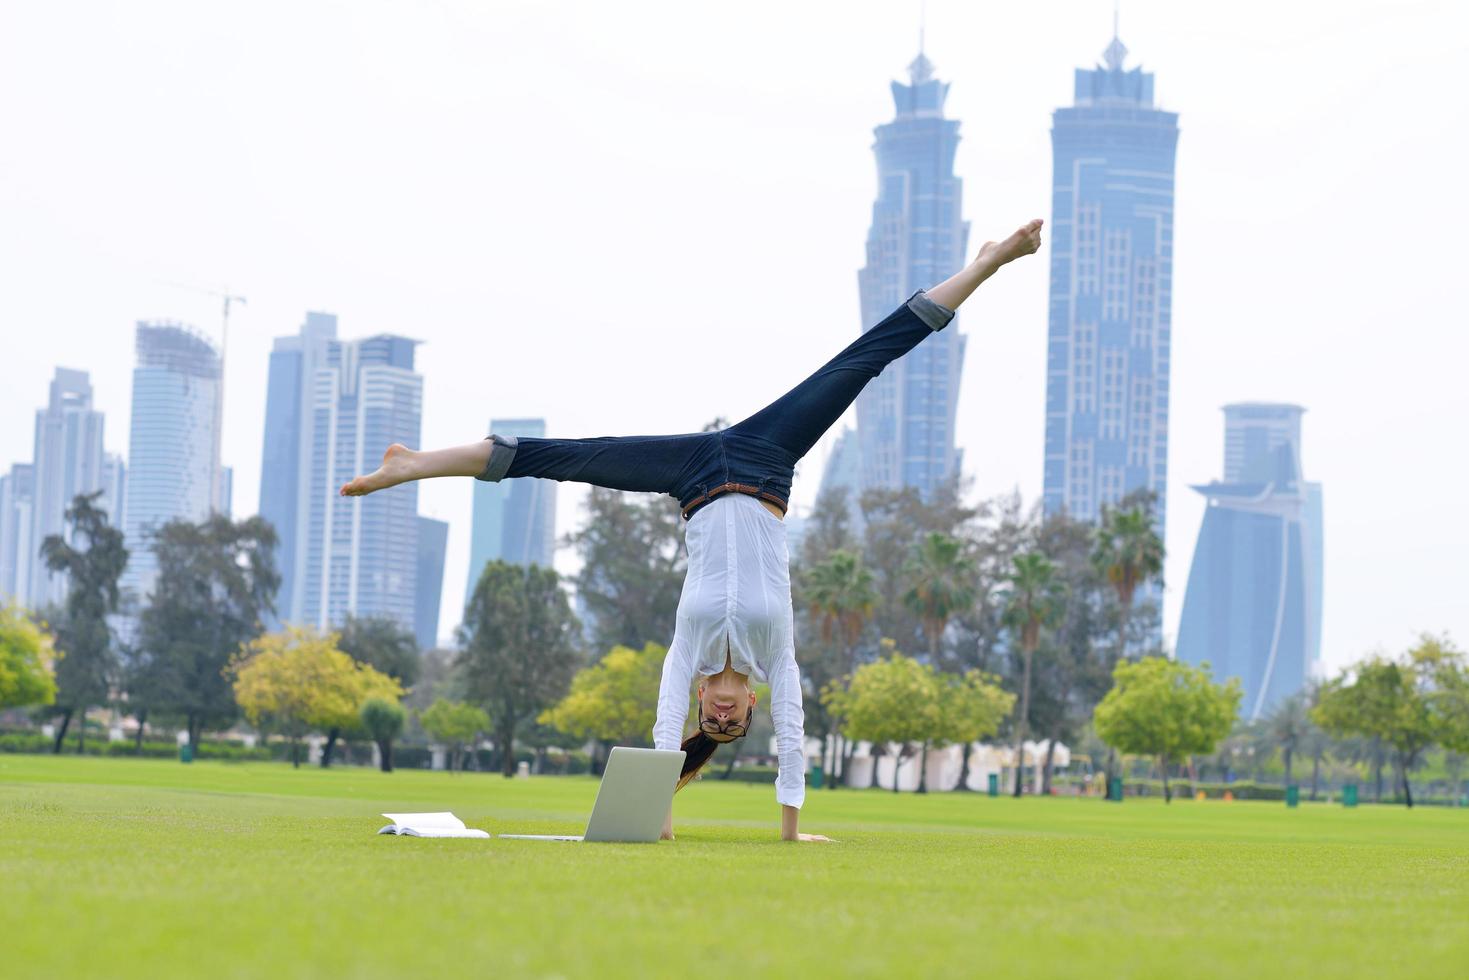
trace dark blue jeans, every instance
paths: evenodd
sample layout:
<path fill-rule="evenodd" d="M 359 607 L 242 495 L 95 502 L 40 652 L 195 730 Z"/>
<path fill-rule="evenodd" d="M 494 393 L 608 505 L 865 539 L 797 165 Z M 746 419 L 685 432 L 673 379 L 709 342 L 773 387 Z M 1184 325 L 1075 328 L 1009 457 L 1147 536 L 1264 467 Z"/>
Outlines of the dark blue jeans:
<path fill-rule="evenodd" d="M 720 431 L 673 435 L 563 439 L 490 436 L 495 444 L 481 480 L 526 477 L 586 483 L 616 490 L 668 493 L 678 499 L 685 518 L 722 492 L 740 492 L 771 500 L 785 510 L 796 464 L 852 403 L 864 386 L 887 366 L 951 320 L 954 313 L 930 300 L 921 290 L 780 399 L 735 425 Z"/>

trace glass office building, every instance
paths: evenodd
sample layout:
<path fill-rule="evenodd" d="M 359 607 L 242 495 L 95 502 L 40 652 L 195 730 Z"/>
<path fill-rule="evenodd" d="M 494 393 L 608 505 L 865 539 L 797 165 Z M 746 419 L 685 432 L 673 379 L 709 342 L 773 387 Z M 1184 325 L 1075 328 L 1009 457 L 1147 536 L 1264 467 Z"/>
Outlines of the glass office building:
<path fill-rule="evenodd" d="M 449 526 L 447 522 L 420 516 L 418 520 L 418 562 L 416 588 L 416 605 L 414 629 L 420 651 L 436 648 L 442 594 L 442 584 Z"/>
<path fill-rule="evenodd" d="M 1075 70 L 1074 105 L 1053 112 L 1053 178 L 1043 497 L 1046 513 L 1065 512 L 1081 520 L 1096 521 L 1102 509 L 1138 489 L 1155 492 L 1155 530 L 1165 541 L 1166 511 L 1175 150 L 1178 136 L 1177 115 L 1154 106 L 1152 73 L 1123 68 L 1127 50 L 1115 35 L 1099 67 Z M 1158 605 L 1161 587 L 1155 583 L 1140 596 Z"/>
<path fill-rule="evenodd" d="M 496 482 L 474 481 L 471 553 L 465 596 L 466 605 L 485 566 L 493 560 L 528 566 L 553 567 L 554 558 L 557 485 L 555 481 L 525 478 Z M 490 432 L 504 436 L 545 437 L 546 420 L 539 418 L 491 419 Z"/>
<path fill-rule="evenodd" d="M 1241 716 L 1254 721 L 1303 688 L 1320 656 L 1323 580 L 1322 486 L 1303 480 L 1299 429 L 1303 408 L 1285 404 L 1247 403 L 1225 406 L 1226 424 L 1224 479 L 1194 488 L 1209 500 L 1191 566 L 1178 637 L 1177 658 L 1191 664 L 1210 663 L 1217 679 L 1239 677 L 1244 689 Z"/>
<path fill-rule="evenodd" d="M 49 571 L 39 553 L 40 544 L 50 535 L 63 535 L 70 539 L 64 514 L 76 496 L 106 489 L 103 444 L 105 415 L 93 408 L 93 391 L 87 372 L 57 367 L 50 385 L 47 405 L 36 412 L 34 439 L 34 492 L 29 539 L 34 545 L 26 559 L 32 564 L 28 576 L 28 593 L 20 598 L 29 608 L 40 608 L 49 603 L 61 604 L 66 598 L 67 576 Z"/>
<path fill-rule="evenodd" d="M 921 52 L 909 67 L 909 83 L 891 82 L 896 116 L 874 130 L 878 185 L 866 247 L 866 265 L 858 272 L 862 329 L 870 329 L 918 289 L 930 287 L 958 271 L 964 264 L 969 225 L 962 220 L 962 181 L 952 172 L 961 123 L 942 114 L 949 85 L 933 77 L 933 64 Z M 916 487 L 926 496 L 960 472 L 961 458 L 954 441 L 957 404 L 965 344 L 956 319 L 869 383 L 857 400 L 861 487 Z"/>
<path fill-rule="evenodd" d="M 136 334 L 137 363 L 133 373 L 132 404 L 126 484 L 125 544 L 131 554 L 120 585 L 141 602 L 151 590 L 158 566 L 150 546 L 152 533 L 170 520 L 204 521 L 219 505 L 219 448 L 217 440 L 216 403 L 221 391 L 221 360 L 216 346 L 186 325 L 168 322 L 139 322 Z"/>
<path fill-rule="evenodd" d="M 327 367 L 327 346 L 337 338 L 337 317 L 328 313 L 308 312 L 297 336 L 276 337 L 270 358 L 259 498 L 259 514 L 273 525 L 278 535 L 276 558 L 281 581 L 276 601 L 276 622 L 303 622 L 306 550 L 303 544 L 305 533 L 304 508 L 313 495 L 337 489 L 311 486 L 313 441 L 310 434 L 312 385 L 317 372 Z"/>

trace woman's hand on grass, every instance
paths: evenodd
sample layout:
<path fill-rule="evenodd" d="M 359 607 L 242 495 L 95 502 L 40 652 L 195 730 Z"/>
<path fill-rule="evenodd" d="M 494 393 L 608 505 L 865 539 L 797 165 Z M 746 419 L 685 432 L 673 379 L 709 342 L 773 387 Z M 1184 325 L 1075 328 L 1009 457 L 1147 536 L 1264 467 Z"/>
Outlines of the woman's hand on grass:
<path fill-rule="evenodd" d="M 788 805 L 782 805 L 781 840 L 791 842 L 832 842 L 830 838 L 820 835 L 807 834 L 798 832 L 799 808 Z"/>

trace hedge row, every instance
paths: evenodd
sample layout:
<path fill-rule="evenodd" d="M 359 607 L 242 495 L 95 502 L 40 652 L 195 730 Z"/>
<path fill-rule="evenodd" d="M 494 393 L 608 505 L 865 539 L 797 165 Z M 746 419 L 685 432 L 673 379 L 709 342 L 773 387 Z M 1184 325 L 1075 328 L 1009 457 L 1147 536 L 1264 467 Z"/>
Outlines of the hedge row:
<path fill-rule="evenodd" d="M 177 757 L 180 749 L 175 742 L 146 741 L 139 747 L 132 741 L 113 742 L 98 740 L 84 742 L 84 754 L 91 756 L 165 758 Z M 239 744 L 203 742 L 196 750 L 196 758 L 230 761 L 266 761 L 272 758 L 271 749 L 264 747 L 249 748 Z M 42 734 L 13 734 L 0 734 L 0 753 L 23 753 L 40 754 L 53 752 L 54 740 Z M 76 754 L 75 741 L 69 737 L 63 747 L 63 754 Z"/>
<path fill-rule="evenodd" d="M 292 749 L 288 740 L 274 740 L 252 748 L 236 743 L 204 740 L 196 749 L 194 758 L 233 761 L 290 761 Z M 112 743 L 103 736 L 88 738 L 84 743 L 84 754 L 92 756 L 160 758 L 177 758 L 180 750 L 176 742 L 147 740 L 139 747 L 132 739 Z M 37 732 L 0 732 L 0 753 L 50 754 L 55 740 Z M 548 755 L 542 768 L 545 774 L 584 774 L 590 771 L 590 761 L 584 752 L 576 751 L 557 756 Z M 393 756 L 395 767 L 407 769 L 431 768 L 433 751 L 426 746 L 394 745 Z M 348 743 L 339 741 L 333 751 L 333 765 L 346 764 L 371 765 L 372 743 L 355 741 Z M 467 771 L 499 772 L 499 755 L 493 750 L 483 749 L 466 754 L 462 762 Z M 534 763 L 534 751 L 518 750 L 515 762 Z M 69 732 L 61 754 L 76 754 L 76 741 Z M 304 742 L 298 747 L 302 764 L 307 762 L 308 748 Z"/>

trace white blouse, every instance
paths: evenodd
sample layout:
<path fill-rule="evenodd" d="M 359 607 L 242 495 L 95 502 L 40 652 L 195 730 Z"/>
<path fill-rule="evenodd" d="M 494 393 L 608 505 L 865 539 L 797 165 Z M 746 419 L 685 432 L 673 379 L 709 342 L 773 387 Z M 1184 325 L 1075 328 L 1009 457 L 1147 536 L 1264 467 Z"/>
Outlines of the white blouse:
<path fill-rule="evenodd" d="M 794 657 L 793 611 L 785 524 L 752 496 L 729 492 L 702 507 L 686 524 L 688 568 L 677 613 L 674 637 L 664 663 L 653 736 L 657 749 L 679 749 L 683 735 L 693 675 L 710 676 L 724 670 L 727 651 L 733 668 L 770 685 L 770 705 L 778 751 L 777 802 L 800 808 L 805 790 L 804 717 L 799 673 Z"/>

